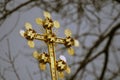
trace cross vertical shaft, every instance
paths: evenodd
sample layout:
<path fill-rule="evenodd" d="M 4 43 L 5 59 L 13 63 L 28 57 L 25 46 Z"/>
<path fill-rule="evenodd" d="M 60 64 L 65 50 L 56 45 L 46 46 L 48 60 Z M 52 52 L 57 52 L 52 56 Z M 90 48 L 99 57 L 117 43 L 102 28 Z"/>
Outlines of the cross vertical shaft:
<path fill-rule="evenodd" d="M 50 70 L 51 74 L 52 78 L 51 76 L 52 80 L 57 80 L 56 66 L 56 61 L 54 49 L 54 43 L 51 43 L 47 42 L 48 50 L 50 62 Z M 52 34 L 52 29 L 46 29 L 46 33 L 48 34 Z"/>
<path fill-rule="evenodd" d="M 48 50 L 50 58 L 50 67 L 51 75 L 52 77 L 51 76 L 52 80 L 57 80 L 56 65 L 56 62 L 54 50 L 54 46 L 53 43 L 49 43 L 51 44 L 48 44 Z"/>

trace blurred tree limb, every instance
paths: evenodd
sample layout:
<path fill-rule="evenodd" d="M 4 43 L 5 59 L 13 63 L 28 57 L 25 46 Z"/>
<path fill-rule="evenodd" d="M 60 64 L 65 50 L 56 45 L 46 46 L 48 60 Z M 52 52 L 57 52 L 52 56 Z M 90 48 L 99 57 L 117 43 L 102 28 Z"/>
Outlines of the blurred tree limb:
<path fill-rule="evenodd" d="M 47 11 L 52 12 L 60 13 L 60 16 L 61 14 L 63 18 L 67 18 L 68 19 L 68 23 L 66 19 L 66 24 L 78 23 L 76 24 L 78 24 L 76 28 L 75 38 L 80 40 L 81 42 L 82 50 L 88 52 L 83 52 L 84 56 L 82 56 L 83 60 L 79 60 L 77 63 L 77 61 L 72 64 L 71 67 L 75 65 L 75 64 L 79 65 L 77 69 L 68 79 L 70 80 L 74 80 L 78 78 L 79 78 L 79 74 L 81 71 L 81 80 L 83 79 L 84 80 L 84 75 L 86 71 L 87 73 L 87 68 L 86 70 L 87 65 L 96 60 L 99 56 L 104 55 L 103 64 L 101 65 L 103 65 L 100 71 L 99 70 L 100 74 L 98 76 L 97 73 L 95 73 L 95 78 L 96 76 L 97 75 L 97 80 L 99 77 L 99 80 L 104 80 L 105 75 L 107 71 L 108 66 L 107 66 L 110 61 L 109 62 L 110 52 L 110 48 L 112 43 L 114 39 L 114 37 L 119 36 L 120 34 L 118 30 L 120 30 L 120 21 L 119 23 L 120 17 L 120 13 L 119 9 L 120 4 L 119 0 L 65 0 L 29 0 L 25 2 L 21 3 L 15 7 L 10 10 L 6 7 L 9 3 L 13 1 L 14 3 L 14 0 L 5 0 L 2 2 L 0 2 L 2 7 L 0 7 L 0 24 L 4 24 L 2 23 L 10 16 L 14 13 L 20 10 L 22 11 L 22 8 L 30 8 L 37 7 Z M 87 39 L 88 35 L 90 37 L 97 37 L 93 44 L 90 48 L 87 48 L 85 44 L 84 44 Z M 13 27 L 10 32 L 9 32 L 4 36 L 0 39 L 0 42 L 14 30 Z M 113 80 L 114 78 L 114 77 L 118 76 L 119 71 L 116 72 L 116 73 L 112 75 L 113 76 L 108 79 Z M 89 29 L 87 32 L 81 34 L 80 31 L 84 30 L 86 27 L 87 25 Z M 104 28 L 103 26 L 103 21 L 105 26 L 108 23 L 104 22 L 104 21 L 105 19 L 109 21 L 111 21 L 108 26 L 107 26 Z M 84 28 L 81 28 L 80 23 L 85 20 L 86 20 L 85 23 L 86 24 Z M 111 9 L 111 12 L 105 12 L 104 9 L 107 6 Z M 97 51 L 101 45 L 101 44 L 105 42 L 104 47 L 103 45 L 101 51 L 98 52 Z M 3 61 L 9 62 L 9 61 L 0 56 L 0 59 Z M 29 71 L 28 69 L 27 71 L 30 78 L 31 76 L 31 80 L 33 80 L 33 79 Z M 78 57 L 79 52 L 77 52 L 74 57 L 74 58 Z M 105 17 L 101 17 L 100 13 L 104 13 Z M 92 30 L 96 30 L 97 28 L 98 32 L 94 32 L 94 34 Z M 18 73 L 14 71 L 16 75 L 16 77 Z M 111 8 L 108 6 L 112 6 L 110 5 L 114 6 Z M 62 49 L 63 50 L 65 49 L 63 48 L 62 47 L 59 51 Z M 82 41 L 81 38 L 84 37 L 84 38 Z M 97 52 L 94 56 L 93 54 L 96 52 Z M 11 65 L 15 68 L 15 65 Z M 106 11 L 108 10 L 106 9 L 105 9 Z M 101 30 L 104 29 L 104 31 Z M 19 76 L 18 79 L 19 80 Z M 119 50 L 118 51 L 119 53 Z M 14 63 L 14 60 L 13 61 Z M 4 79 L 4 76 L 3 77 Z M 42 80 L 42 77 L 41 78 Z"/>
<path fill-rule="evenodd" d="M 0 18 L 0 22 L 1 21 L 4 19 L 5 19 L 10 15 L 16 11 L 29 4 L 35 1 L 36 0 L 30 0 L 28 1 L 23 3 L 19 5 L 13 9 L 9 11 L 8 9 Z M 6 6 L 5 5 L 5 7 L 6 7 Z"/>
<path fill-rule="evenodd" d="M 106 46 L 103 51 L 100 52 L 100 54 L 103 53 L 105 53 L 105 61 L 104 65 L 105 65 L 102 71 L 101 75 L 100 80 L 102 80 L 105 72 L 105 70 L 107 66 L 108 58 L 108 54 L 109 52 L 108 51 L 110 46 L 111 40 L 112 40 L 115 33 L 119 28 L 120 30 L 120 23 L 118 24 L 112 28 L 109 32 L 110 33 L 108 33 L 104 36 L 100 36 L 100 38 L 96 41 L 96 45 L 95 43 L 94 45 L 90 50 L 88 54 L 86 56 L 82 62 L 82 64 L 81 62 L 79 67 L 80 68 L 78 68 L 73 76 L 71 76 L 70 80 L 74 80 L 75 76 L 76 77 L 80 70 L 84 68 L 88 63 L 88 62 L 92 61 L 90 60 L 94 60 L 92 59 L 89 60 L 91 61 L 87 60 L 90 58 L 88 58 L 92 53 L 93 49 L 94 49 L 100 45 L 100 43 L 101 43 L 107 38 L 109 38 L 108 43 L 107 42 Z M 95 60 L 96 56 L 95 58 L 93 57 Z"/>

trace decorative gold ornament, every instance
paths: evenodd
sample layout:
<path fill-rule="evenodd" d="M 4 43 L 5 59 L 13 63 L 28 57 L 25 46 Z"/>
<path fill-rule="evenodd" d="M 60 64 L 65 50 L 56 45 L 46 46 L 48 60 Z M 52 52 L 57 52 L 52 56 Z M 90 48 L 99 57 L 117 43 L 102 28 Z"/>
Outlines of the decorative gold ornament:
<path fill-rule="evenodd" d="M 31 48 L 35 48 L 33 47 L 35 46 L 33 40 L 41 40 L 45 42 L 47 44 L 48 48 L 48 53 L 42 52 L 44 53 L 39 53 L 36 51 L 33 52 L 33 57 L 38 60 L 40 69 L 45 70 L 46 66 L 46 63 L 49 63 L 50 65 L 51 76 L 52 80 L 58 80 L 58 75 L 62 78 L 64 77 L 64 73 L 62 72 L 67 71 L 65 72 L 70 73 L 71 71 L 68 65 L 67 66 L 66 58 L 62 55 L 60 56 L 60 60 L 56 61 L 54 49 L 55 44 L 64 44 L 68 49 L 68 53 L 71 55 L 75 54 L 74 53 L 74 48 L 73 50 L 72 46 L 79 46 L 79 42 L 71 37 L 72 34 L 70 30 L 68 29 L 65 30 L 66 39 L 65 37 L 65 39 L 61 38 L 58 38 L 52 30 L 53 27 L 58 28 L 60 27 L 60 25 L 58 21 L 53 21 L 51 18 L 51 17 L 50 13 L 46 12 L 44 12 L 44 17 L 46 18 L 42 20 L 41 18 L 36 18 L 35 20 L 38 25 L 43 26 L 43 28 L 44 28 L 46 32 L 43 34 L 39 34 L 33 29 L 31 24 L 28 22 L 25 23 L 25 25 L 26 31 L 21 30 L 20 32 L 21 36 L 27 39 L 28 40 L 28 44 Z M 58 70 L 58 74 L 57 76 L 57 72 Z"/>
<path fill-rule="evenodd" d="M 66 70 L 67 66 L 66 62 L 62 60 L 61 60 L 57 61 L 57 62 L 56 66 L 58 71 L 61 72 Z"/>

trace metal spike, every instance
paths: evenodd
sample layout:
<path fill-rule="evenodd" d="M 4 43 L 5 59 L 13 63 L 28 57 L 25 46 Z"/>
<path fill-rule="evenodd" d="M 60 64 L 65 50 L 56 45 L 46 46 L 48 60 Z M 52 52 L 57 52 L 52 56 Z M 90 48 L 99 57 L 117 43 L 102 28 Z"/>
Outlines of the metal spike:
<path fill-rule="evenodd" d="M 44 12 L 44 16 L 45 18 L 49 18 L 50 20 L 51 17 L 50 13 L 45 11 Z"/>
<path fill-rule="evenodd" d="M 68 52 L 70 55 L 74 55 L 74 49 L 72 48 L 68 48 Z"/>
<path fill-rule="evenodd" d="M 46 64 L 40 63 L 39 66 L 41 70 L 45 70 L 46 68 Z"/>
<path fill-rule="evenodd" d="M 43 20 L 40 18 L 36 18 L 36 20 L 35 20 L 38 25 L 43 25 Z"/>
<path fill-rule="evenodd" d="M 71 70 L 69 66 L 68 65 L 66 71 L 69 75 L 71 72 Z"/>
<path fill-rule="evenodd" d="M 64 73 L 62 72 L 58 72 L 58 74 L 60 78 L 64 78 Z"/>
<path fill-rule="evenodd" d="M 24 30 L 20 30 L 20 34 L 22 37 L 26 37 L 24 35 L 25 31 Z"/>
<path fill-rule="evenodd" d="M 25 27 L 27 30 L 32 29 L 32 25 L 28 22 L 26 22 L 25 25 Z"/>
<path fill-rule="evenodd" d="M 60 25 L 58 21 L 54 21 L 54 27 L 59 28 L 60 26 Z"/>
<path fill-rule="evenodd" d="M 74 46 L 79 47 L 79 41 L 78 40 L 74 40 Z"/>
<path fill-rule="evenodd" d="M 66 29 L 64 32 L 67 37 L 71 36 L 72 34 L 72 33 L 70 29 Z"/>
<path fill-rule="evenodd" d="M 34 48 L 34 42 L 30 40 L 28 40 L 28 43 L 29 47 Z"/>

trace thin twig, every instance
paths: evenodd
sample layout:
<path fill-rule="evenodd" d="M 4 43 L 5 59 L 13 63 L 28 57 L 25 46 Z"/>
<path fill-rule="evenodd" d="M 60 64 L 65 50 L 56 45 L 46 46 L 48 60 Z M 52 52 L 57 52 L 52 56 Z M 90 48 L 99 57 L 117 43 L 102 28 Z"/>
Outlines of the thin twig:
<path fill-rule="evenodd" d="M 9 59 L 12 66 L 14 72 L 18 80 L 21 80 L 18 73 L 17 72 L 16 67 L 15 69 L 15 64 L 12 58 L 11 53 L 10 46 L 9 39 L 7 39 L 8 49 Z"/>

